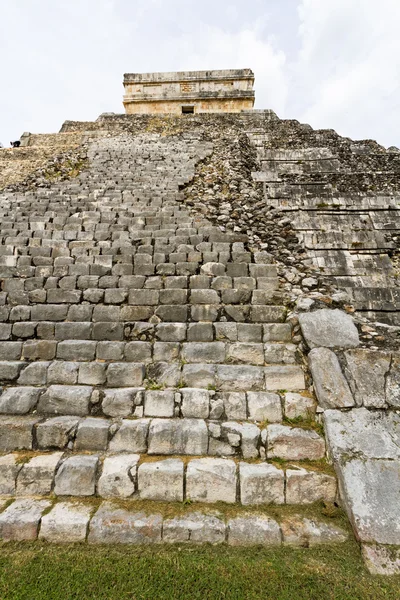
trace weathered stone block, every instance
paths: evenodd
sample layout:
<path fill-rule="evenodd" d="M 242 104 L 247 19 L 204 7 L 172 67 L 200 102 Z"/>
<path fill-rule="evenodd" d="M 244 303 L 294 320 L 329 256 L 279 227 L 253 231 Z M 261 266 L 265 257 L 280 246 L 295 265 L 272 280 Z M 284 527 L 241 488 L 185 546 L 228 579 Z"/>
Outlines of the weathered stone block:
<path fill-rule="evenodd" d="M 324 457 L 325 453 L 325 441 L 315 431 L 279 425 L 269 425 L 267 428 L 267 458 L 280 458 L 286 460 L 318 460 Z"/>
<path fill-rule="evenodd" d="M 284 504 L 285 500 L 284 488 L 285 481 L 284 472 L 267 463 L 255 464 L 242 463 L 240 465 L 240 490 L 241 504 L 246 505 L 273 504 Z"/>
<path fill-rule="evenodd" d="M 282 390 L 293 391 L 305 389 L 305 379 L 303 370 L 298 366 L 287 365 L 283 366 L 272 366 L 264 367 L 265 379 L 265 388 L 269 391 Z"/>
<path fill-rule="evenodd" d="M 326 348 L 314 348 L 309 355 L 309 364 L 313 379 L 315 390 L 319 404 L 323 408 L 347 408 L 355 405 L 349 386 L 343 374 L 338 360 L 335 354 L 330 350 Z"/>
<path fill-rule="evenodd" d="M 204 421 L 199 419 L 153 419 L 150 426 L 149 435 L 149 444 L 148 453 L 159 455 L 172 455 L 176 454 L 187 455 L 202 455 L 207 454 L 208 444 L 208 430 Z"/>
<path fill-rule="evenodd" d="M 148 419 L 139 419 L 137 420 L 123 420 L 120 427 L 111 440 L 109 444 L 109 448 L 110 452 L 130 452 L 145 453 L 147 450 L 147 436 L 150 420 Z"/>
<path fill-rule="evenodd" d="M 327 502 L 334 502 L 336 497 L 337 490 L 337 486 L 335 477 L 319 472 L 297 468 L 286 470 L 286 504 L 309 504 L 323 500 Z"/>
<path fill-rule="evenodd" d="M 280 545 L 282 540 L 280 527 L 277 522 L 264 516 L 250 515 L 229 519 L 227 526 L 228 530 L 228 544 L 232 546 L 257 546 L 261 545 L 265 546 Z"/>
<path fill-rule="evenodd" d="M 215 458 L 192 459 L 188 464 L 186 478 L 186 497 L 193 501 L 211 503 L 217 502 L 236 503 L 236 466 L 234 461 L 230 460 Z"/>
<path fill-rule="evenodd" d="M 247 416 L 246 396 L 245 392 L 227 392 L 219 394 L 221 399 L 222 399 L 224 407 L 226 418 L 232 420 L 246 420 Z"/>
<path fill-rule="evenodd" d="M 235 366 L 219 365 L 217 368 L 217 387 L 223 391 L 259 390 L 264 388 L 264 371 L 262 367 L 248 366 Z"/>
<path fill-rule="evenodd" d="M 50 454 L 35 456 L 25 463 L 19 473 L 17 481 L 17 495 L 22 496 L 46 496 L 50 494 L 52 489 L 55 472 L 62 457 L 62 451 Z"/>
<path fill-rule="evenodd" d="M 387 407 L 386 398 L 386 379 L 389 372 L 391 360 L 391 355 L 383 352 L 360 349 L 345 352 L 346 370 L 346 375 L 352 389 L 357 405 L 369 408 L 383 408 Z"/>
<path fill-rule="evenodd" d="M 249 419 L 260 422 L 267 421 L 270 423 L 277 423 L 281 422 L 283 417 L 280 397 L 276 394 L 261 392 L 248 392 L 247 397 Z"/>
<path fill-rule="evenodd" d="M 139 388 L 127 388 L 123 389 L 114 389 L 104 390 L 104 398 L 102 402 L 102 409 L 105 415 L 112 417 L 127 417 L 132 415 L 134 409 L 135 401 L 139 394 L 143 394 L 143 391 Z"/>
<path fill-rule="evenodd" d="M 15 387 L 11 388 L 4 390 L 0 397 L 0 414 L 9 414 L 22 415 L 31 412 L 35 407 L 38 401 L 40 395 L 43 390 L 41 388 L 27 387 Z"/>
<path fill-rule="evenodd" d="M 19 472 L 22 467 L 22 464 L 17 462 L 17 455 L 13 454 L 2 456 L 0 458 L 0 496 L 14 496 L 16 489 L 16 482 L 17 476 Z"/>
<path fill-rule="evenodd" d="M 163 541 L 169 543 L 182 543 L 186 542 L 195 543 L 202 543 L 219 544 L 225 542 L 226 528 L 225 524 L 221 518 L 213 514 L 191 513 L 191 514 L 164 520 L 163 529 Z"/>
<path fill-rule="evenodd" d="M 33 437 L 33 426 L 40 420 L 36 417 L 2 417 L 0 420 L 0 451 L 3 452 L 26 449 L 32 449 Z"/>
<path fill-rule="evenodd" d="M 41 395 L 37 409 L 38 413 L 43 414 L 52 414 L 86 416 L 89 412 L 90 400 L 93 388 L 89 386 L 74 386 L 52 385 Z"/>
<path fill-rule="evenodd" d="M 64 340 L 66 341 L 59 342 L 57 346 L 57 358 L 60 359 L 70 361 L 91 361 L 95 359 L 97 341 L 81 340 L 77 341 L 73 340 Z"/>
<path fill-rule="evenodd" d="M 294 515 L 290 517 L 286 517 L 281 523 L 283 542 L 286 545 L 303 546 L 307 547 L 322 544 L 332 544 L 345 542 L 349 535 L 342 529 L 334 525 Z"/>
<path fill-rule="evenodd" d="M 178 459 L 168 459 L 163 461 L 143 463 L 138 467 L 138 490 L 141 498 L 144 499 L 168 502 L 183 502 L 183 496 L 184 465 L 182 461 Z"/>
<path fill-rule="evenodd" d="M 51 363 L 47 372 L 47 383 L 52 384 L 73 385 L 77 383 L 79 363 L 63 361 L 55 361 Z"/>
<path fill-rule="evenodd" d="M 95 362 L 91 362 L 89 363 L 84 363 L 80 365 L 79 370 L 78 383 L 86 385 L 103 385 L 106 380 L 106 366 L 107 365 Z"/>
<path fill-rule="evenodd" d="M 71 456 L 64 461 L 59 468 L 55 477 L 55 482 L 54 493 L 59 496 L 91 496 L 95 494 L 96 473 L 99 461 L 98 456 L 79 455 L 81 456 Z"/>
<path fill-rule="evenodd" d="M 37 539 L 39 524 L 43 513 L 52 503 L 47 500 L 19 499 L 14 502 L 4 511 L 0 515 L 0 539 L 7 541 L 32 541 Z"/>
<path fill-rule="evenodd" d="M 142 385 L 145 374 L 145 368 L 143 364 L 129 363 L 130 364 L 122 363 L 111 363 L 107 370 L 107 384 L 114 387 L 126 386 L 133 387 L 137 387 Z"/>
<path fill-rule="evenodd" d="M 170 418 L 174 416 L 175 395 L 173 390 L 165 391 L 146 391 L 145 395 L 144 410 L 145 417 L 165 417 Z"/>
<path fill-rule="evenodd" d="M 239 343 L 229 344 L 227 346 L 227 360 L 236 363 L 244 363 L 256 365 L 264 365 L 264 351 L 263 344 L 237 342 Z"/>
<path fill-rule="evenodd" d="M 353 320 L 351 316 L 340 310 L 321 309 L 310 313 L 301 313 L 299 316 L 299 321 L 303 335 L 307 343 L 310 348 L 320 347 L 331 348 L 353 348 L 359 346 L 359 336 Z"/>
<path fill-rule="evenodd" d="M 400 548 L 386 547 L 382 545 L 375 545 L 362 545 L 362 555 L 366 566 L 369 572 L 374 575 L 400 575 Z"/>
<path fill-rule="evenodd" d="M 132 544 L 149 544 L 161 542 L 162 523 L 162 519 L 161 515 L 155 514 L 147 516 L 143 513 L 133 513 L 119 508 L 108 502 L 104 502 L 100 507 L 97 512 L 91 520 L 88 541 L 90 543 L 108 543 L 113 544 L 117 543 Z"/>
<path fill-rule="evenodd" d="M 234 434 L 235 436 L 239 436 L 239 441 L 238 446 L 240 446 L 243 458 L 247 459 L 252 458 L 259 458 L 259 452 L 258 447 L 260 439 L 260 430 L 256 425 L 249 423 L 226 422 L 222 424 L 222 429 L 223 433 L 227 434 L 229 440 L 230 434 Z"/>
<path fill-rule="evenodd" d="M 62 448 L 66 448 L 70 440 L 74 437 L 77 426 L 80 418 L 67 416 L 62 416 L 50 419 L 38 424 L 36 431 L 37 442 L 40 449 Z"/>
<path fill-rule="evenodd" d="M 286 393 L 284 401 L 285 415 L 288 419 L 293 419 L 300 418 L 307 420 L 314 419 L 317 405 L 315 399 L 311 397 L 303 396 L 299 394 L 295 393 Z"/>
<path fill-rule="evenodd" d="M 76 503 L 64 502 L 60 502 L 54 506 L 50 512 L 43 516 L 39 534 L 39 538 L 49 542 L 60 543 L 72 543 L 83 542 L 86 540 L 86 536 L 91 514 L 93 509 L 89 506 Z"/>
<path fill-rule="evenodd" d="M 74 448 L 76 450 L 106 450 L 108 443 L 108 435 L 110 424 L 107 420 L 99 418 L 86 418 L 79 423 Z"/>
<path fill-rule="evenodd" d="M 185 385 L 192 388 L 206 388 L 215 386 L 216 380 L 216 365 L 198 364 L 184 364 L 182 371 L 182 378 Z"/>
<path fill-rule="evenodd" d="M 209 393 L 207 390 L 195 388 L 181 388 L 182 402 L 181 409 L 183 417 L 190 418 L 208 419 L 210 410 L 210 402 Z"/>
<path fill-rule="evenodd" d="M 106 498 L 126 498 L 132 496 L 136 490 L 137 469 L 137 465 L 140 459 L 140 455 L 136 454 L 124 454 L 116 456 L 106 457 L 104 461 L 101 475 L 98 482 L 97 490 L 99 496 Z"/>
<path fill-rule="evenodd" d="M 225 344 L 222 342 L 199 343 L 194 342 L 182 343 L 182 359 L 191 363 L 219 363 L 225 361 Z"/>

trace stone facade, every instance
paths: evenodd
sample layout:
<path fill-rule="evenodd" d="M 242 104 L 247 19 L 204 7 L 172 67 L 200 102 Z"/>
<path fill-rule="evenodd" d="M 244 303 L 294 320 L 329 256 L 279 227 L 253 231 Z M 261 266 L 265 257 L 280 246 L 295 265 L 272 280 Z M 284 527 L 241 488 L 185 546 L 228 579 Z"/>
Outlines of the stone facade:
<path fill-rule="evenodd" d="M 234 113 L 254 108 L 254 73 L 249 69 L 242 70 L 196 71 L 160 73 L 146 73 L 142 74 L 128 73 L 124 75 L 124 84 L 125 92 L 123 103 L 127 114 L 173 114 L 177 115 L 186 114 L 211 113 Z"/>

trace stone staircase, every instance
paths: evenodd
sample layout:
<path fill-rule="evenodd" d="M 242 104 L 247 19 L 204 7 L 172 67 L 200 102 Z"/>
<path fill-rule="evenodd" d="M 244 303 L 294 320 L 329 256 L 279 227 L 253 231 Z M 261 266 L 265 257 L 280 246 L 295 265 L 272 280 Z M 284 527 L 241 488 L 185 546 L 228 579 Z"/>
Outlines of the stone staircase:
<path fill-rule="evenodd" d="M 238 545 L 283 543 L 301 545 L 343 542 L 348 533 L 322 517 L 316 503 L 331 505 L 337 500 L 337 480 L 326 460 L 326 446 L 315 400 L 309 390 L 301 351 L 287 316 L 287 300 L 270 253 L 251 248 L 245 234 L 225 232 L 184 207 L 181 188 L 193 178 L 196 165 L 214 151 L 211 143 L 193 132 L 163 137 L 153 133 L 100 136 L 88 145 L 89 168 L 76 179 L 44 189 L 0 194 L 0 279 L 0 386 L 0 538 L 5 540 L 42 539 L 58 541 L 145 543 L 193 541 Z M 161 504 L 169 503 L 169 517 L 162 514 Z M 227 505 L 235 505 L 235 515 L 225 511 Z M 297 512 L 285 512 L 285 505 L 295 506 Z"/>

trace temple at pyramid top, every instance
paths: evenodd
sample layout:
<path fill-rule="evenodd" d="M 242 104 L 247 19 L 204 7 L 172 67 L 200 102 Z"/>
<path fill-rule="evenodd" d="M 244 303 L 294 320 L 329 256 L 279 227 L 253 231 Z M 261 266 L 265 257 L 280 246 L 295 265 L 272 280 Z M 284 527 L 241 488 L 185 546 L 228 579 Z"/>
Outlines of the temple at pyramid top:
<path fill-rule="evenodd" d="M 253 108 L 255 100 L 254 83 L 254 72 L 250 69 L 192 71 L 155 73 L 128 73 L 124 75 L 124 82 L 125 94 L 123 100 L 126 114 L 169 114 L 224 113 L 236 113 Z"/>

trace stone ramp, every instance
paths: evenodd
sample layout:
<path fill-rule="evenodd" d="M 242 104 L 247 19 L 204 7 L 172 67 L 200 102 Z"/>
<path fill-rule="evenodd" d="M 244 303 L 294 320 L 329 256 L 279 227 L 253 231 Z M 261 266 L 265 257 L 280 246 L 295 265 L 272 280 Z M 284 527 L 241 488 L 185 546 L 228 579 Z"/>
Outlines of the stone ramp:
<path fill-rule="evenodd" d="M 194 175 L 195 165 L 213 152 L 212 145 L 194 134 L 163 137 L 156 134 L 122 135 L 91 141 L 88 152 L 89 168 L 76 179 L 44 189 L 2 194 L 0 274 L 2 278 L 0 344 L 0 496 L 17 499 L 0 514 L 0 534 L 5 539 L 23 539 L 26 524 L 33 537 L 55 497 L 56 505 L 42 521 L 55 523 L 55 542 L 67 523 L 77 523 L 80 539 L 85 539 L 91 513 L 82 503 L 82 498 L 147 501 L 147 516 L 105 505 L 94 515 L 89 528 L 89 541 L 159 542 L 169 527 L 190 541 L 198 519 L 202 527 L 221 532 L 219 540 L 236 543 L 281 543 L 285 535 L 295 543 L 312 544 L 319 537 L 327 542 L 344 539 L 344 534 L 310 521 L 293 522 L 289 529 L 269 518 L 257 517 L 248 532 L 245 512 L 237 526 L 242 533 L 227 533 L 237 527 L 227 519 L 207 525 L 209 517 L 192 517 L 167 527 L 157 512 L 157 503 L 270 505 L 312 506 L 317 502 L 335 503 L 337 482 L 325 459 L 325 441 L 315 415 L 316 403 L 307 389 L 301 354 L 287 316 L 286 298 L 281 289 L 275 265 L 267 252 L 253 250 L 242 233 L 223 232 L 195 212 L 185 210 L 180 190 Z M 77 509 L 63 503 L 68 496 L 79 500 Z"/>
<path fill-rule="evenodd" d="M 310 348 L 309 362 L 318 401 L 323 410 L 327 444 L 338 476 L 340 496 L 352 524 L 356 537 L 362 545 L 363 555 L 370 572 L 378 574 L 394 574 L 399 572 L 400 540 L 400 411 L 400 388 L 399 353 L 361 348 L 358 333 L 350 317 L 340 311 L 323 310 L 299 316 L 304 338 Z"/>

